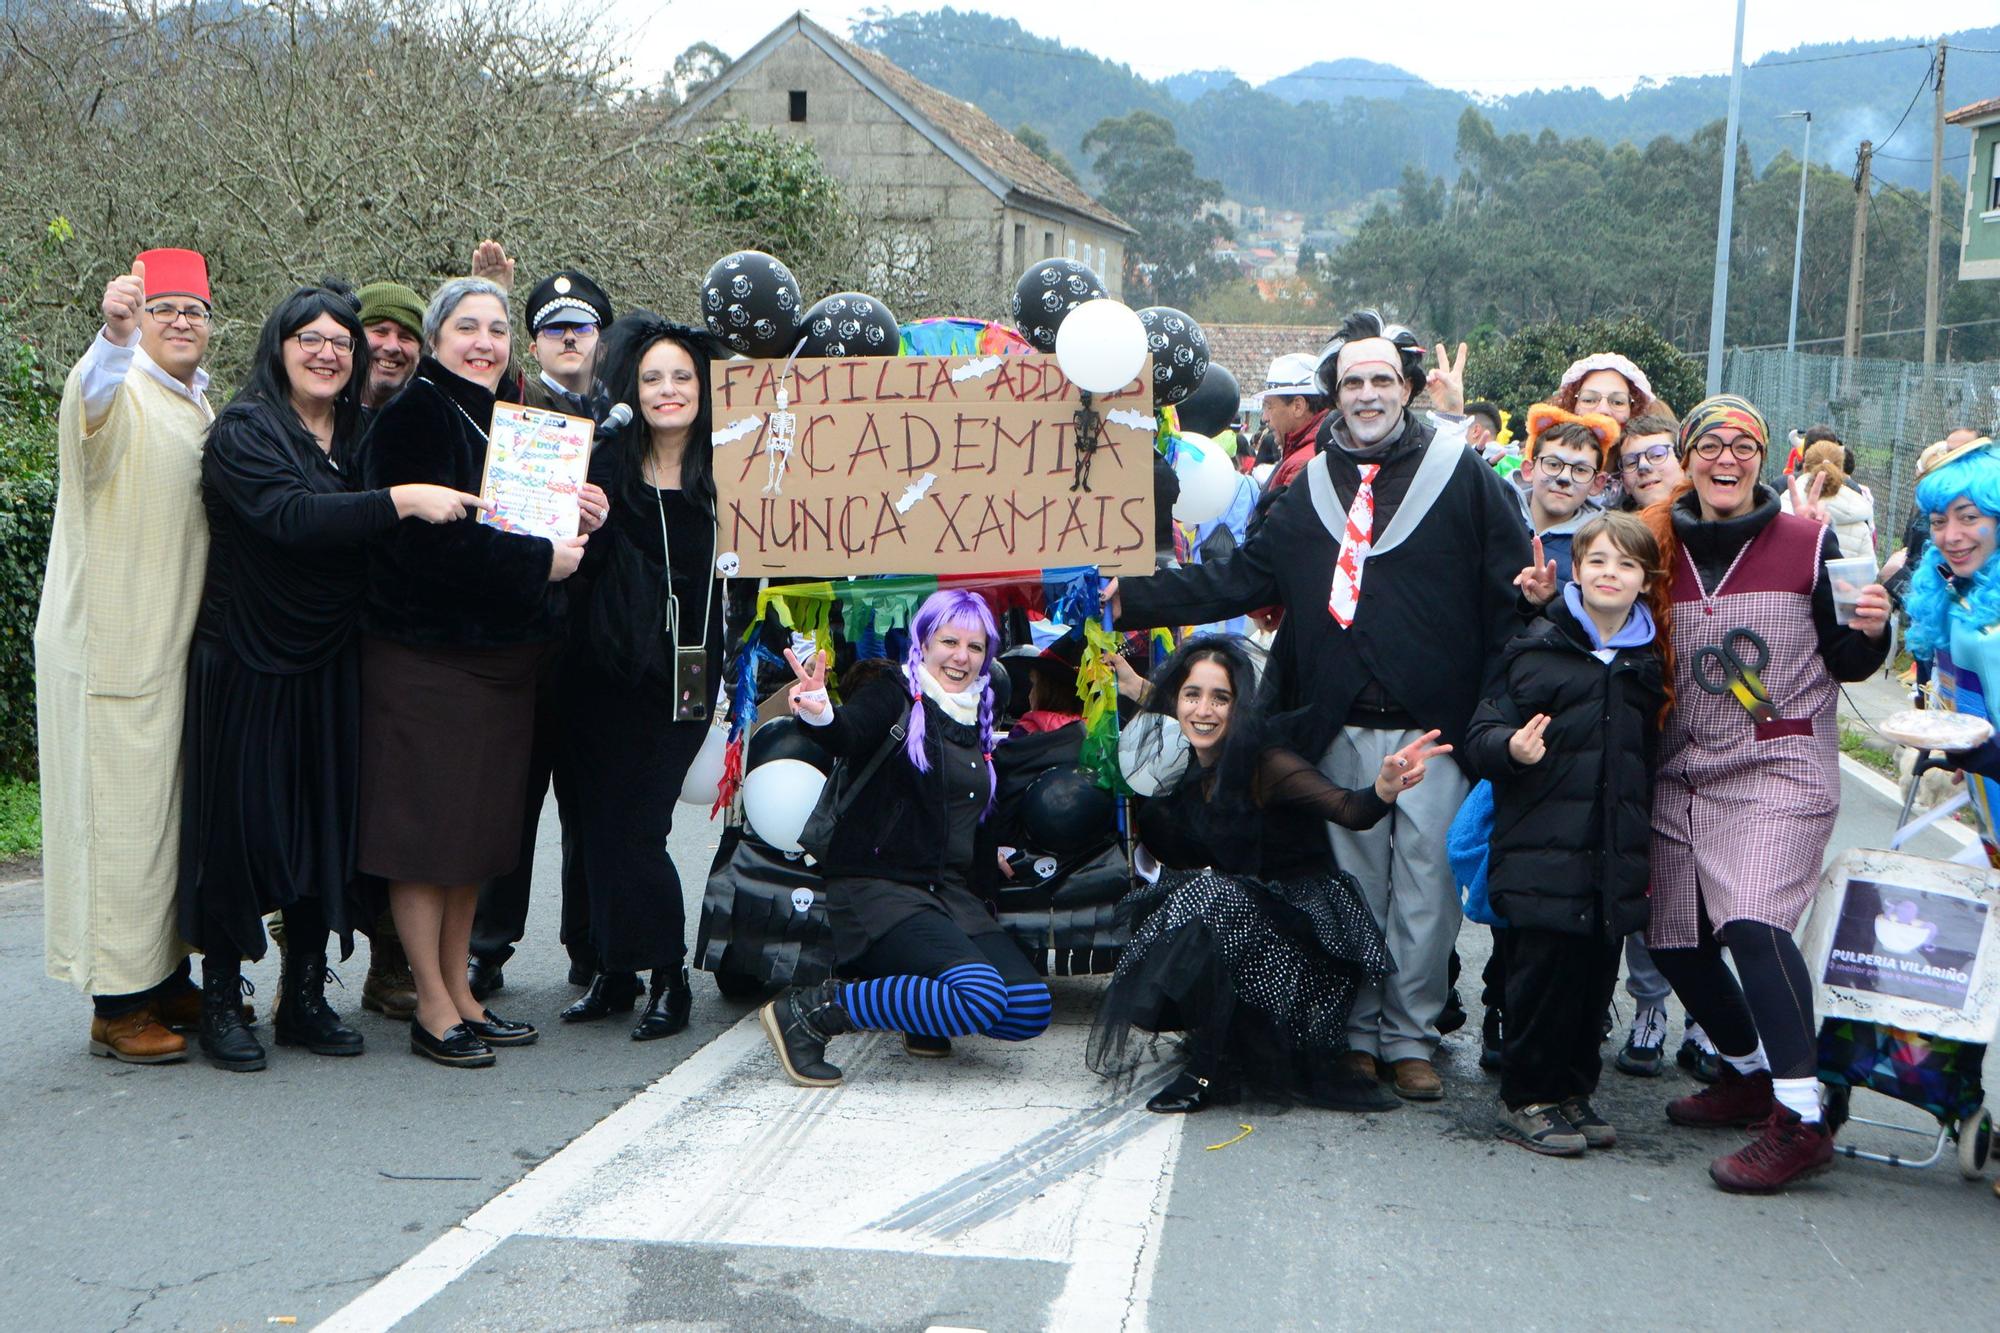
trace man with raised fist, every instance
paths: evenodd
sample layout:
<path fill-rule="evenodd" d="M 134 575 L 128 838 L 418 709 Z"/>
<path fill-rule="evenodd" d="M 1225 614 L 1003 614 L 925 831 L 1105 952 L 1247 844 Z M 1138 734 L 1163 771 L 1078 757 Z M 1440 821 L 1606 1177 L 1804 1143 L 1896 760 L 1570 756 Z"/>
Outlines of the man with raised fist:
<path fill-rule="evenodd" d="M 212 328 L 211 296 L 204 257 L 187 249 L 146 250 L 104 289 L 104 327 L 68 376 L 59 416 L 60 483 L 35 641 L 43 825 L 47 972 L 93 996 L 92 1053 L 135 1064 L 184 1059 L 186 1041 L 173 1029 L 198 1023 L 200 1006 L 175 924 L 180 816 L 180 763 L 186 665 L 204 578 L 209 533 L 200 497 L 202 448 L 211 416 L 202 364 Z"/>

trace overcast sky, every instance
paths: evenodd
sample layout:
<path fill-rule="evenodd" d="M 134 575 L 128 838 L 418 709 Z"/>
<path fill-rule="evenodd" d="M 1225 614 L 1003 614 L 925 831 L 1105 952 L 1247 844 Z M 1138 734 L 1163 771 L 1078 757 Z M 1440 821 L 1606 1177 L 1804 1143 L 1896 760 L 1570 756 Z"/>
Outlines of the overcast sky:
<path fill-rule="evenodd" d="M 1637 78 L 1729 72 L 1735 0 L 1674 0 L 1650 4 L 1607 3 L 1603 0 L 1421 0 L 1363 5 L 1314 0 L 1251 0 L 1225 5 L 1169 0 L 1007 0 L 1004 4 L 959 0 L 956 8 L 1005 14 L 1031 32 L 1118 61 L 1151 80 L 1192 69 L 1228 68 L 1255 85 L 1317 61 L 1353 56 L 1397 65 L 1442 86 L 1491 96 L 1540 87 L 1592 85 L 1608 93 L 1623 92 Z M 2000 21 L 2000 0 L 1974 0 L 1946 5 L 1889 5 L 1877 0 L 1749 0 L 1744 59 L 1818 41 L 1929 39 L 1921 24 L 1948 22 L 1953 29 Z M 649 84 L 689 45 L 706 39 L 736 58 L 800 6 L 793 0 L 609 0 L 615 19 L 635 31 L 634 77 Z M 853 0 L 825 0 L 804 7 L 809 17 L 843 36 L 870 5 Z M 1647 53 L 1643 69 L 1629 59 L 1632 52 Z"/>

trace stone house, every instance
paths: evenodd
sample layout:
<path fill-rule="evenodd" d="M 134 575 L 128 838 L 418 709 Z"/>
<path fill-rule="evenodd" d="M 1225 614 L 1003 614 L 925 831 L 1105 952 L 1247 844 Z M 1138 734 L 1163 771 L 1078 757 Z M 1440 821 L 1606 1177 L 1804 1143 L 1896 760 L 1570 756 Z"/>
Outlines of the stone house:
<path fill-rule="evenodd" d="M 921 82 L 875 52 L 855 46 L 798 13 L 788 18 L 689 100 L 672 122 L 674 132 L 697 132 L 706 124 L 728 119 L 808 138 L 864 217 L 881 228 L 876 264 L 909 267 L 942 261 L 969 271 L 971 289 L 1002 300 L 1027 266 L 1049 257 L 1078 258 L 1099 274 L 1111 296 L 1121 295 L 1127 241 L 1136 232 L 977 108 Z M 998 315 L 993 309 L 951 313 Z"/>

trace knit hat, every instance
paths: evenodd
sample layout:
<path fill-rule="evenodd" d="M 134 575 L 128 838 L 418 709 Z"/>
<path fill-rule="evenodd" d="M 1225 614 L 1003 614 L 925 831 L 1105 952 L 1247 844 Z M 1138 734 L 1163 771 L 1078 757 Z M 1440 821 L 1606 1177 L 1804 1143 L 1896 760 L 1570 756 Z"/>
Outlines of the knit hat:
<path fill-rule="evenodd" d="M 573 269 L 564 269 L 546 278 L 531 291 L 527 304 L 530 333 L 538 333 L 547 324 L 560 317 L 570 322 L 595 322 L 602 330 L 613 322 L 614 314 L 610 299 L 597 284 L 585 274 Z"/>
<path fill-rule="evenodd" d="M 385 281 L 364 285 L 355 293 L 360 303 L 359 320 L 364 327 L 386 320 L 391 320 L 421 340 L 424 309 L 424 302 L 417 292 L 404 284 Z"/>
<path fill-rule="evenodd" d="M 1745 399 L 1735 395 L 1723 394 L 1706 399 L 1696 405 L 1683 420 L 1677 442 L 1677 456 L 1684 463 L 1695 441 L 1708 432 L 1723 426 L 1735 427 L 1748 435 L 1761 447 L 1768 447 L 1769 435 L 1766 421 L 1757 408 Z"/>
<path fill-rule="evenodd" d="M 213 305 L 206 262 L 201 254 L 193 250 L 173 248 L 158 248 L 142 252 L 135 257 L 135 262 L 143 262 L 146 267 L 144 297 L 148 300 L 163 296 L 188 296 Z"/>

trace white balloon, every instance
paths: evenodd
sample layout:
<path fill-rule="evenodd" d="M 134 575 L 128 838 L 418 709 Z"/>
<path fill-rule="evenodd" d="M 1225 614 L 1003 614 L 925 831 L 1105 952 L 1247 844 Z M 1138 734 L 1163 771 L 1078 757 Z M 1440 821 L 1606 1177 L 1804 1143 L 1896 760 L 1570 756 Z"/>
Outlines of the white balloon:
<path fill-rule="evenodd" d="M 1269 478 L 1276 469 L 1276 465 L 1269 463 L 1260 463 L 1255 465 L 1249 474 L 1260 489 L 1266 484 Z"/>
<path fill-rule="evenodd" d="M 759 764 L 745 776 L 743 785 L 744 813 L 750 826 L 764 842 L 781 851 L 795 853 L 802 849 L 798 838 L 817 803 L 827 777 L 804 760 L 778 759 Z"/>
<path fill-rule="evenodd" d="M 1066 378 L 1090 393 L 1113 393 L 1131 383 L 1141 370 L 1148 353 L 1146 330 L 1136 313 L 1122 303 L 1105 297 L 1085 302 L 1070 312 L 1057 329 L 1055 355 Z"/>
<path fill-rule="evenodd" d="M 1199 524 L 1214 520 L 1227 511 L 1235 497 L 1239 477 L 1223 448 L 1203 435 L 1184 432 L 1175 443 L 1174 469 L 1179 483 L 1179 495 L 1173 507 L 1173 517 L 1183 524 Z"/>
<path fill-rule="evenodd" d="M 679 798 L 682 802 L 694 805 L 712 807 L 719 796 L 720 783 L 723 775 L 727 742 L 727 725 L 712 726 L 686 773 Z"/>

